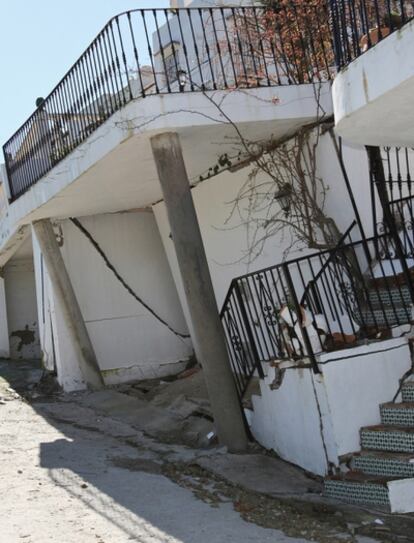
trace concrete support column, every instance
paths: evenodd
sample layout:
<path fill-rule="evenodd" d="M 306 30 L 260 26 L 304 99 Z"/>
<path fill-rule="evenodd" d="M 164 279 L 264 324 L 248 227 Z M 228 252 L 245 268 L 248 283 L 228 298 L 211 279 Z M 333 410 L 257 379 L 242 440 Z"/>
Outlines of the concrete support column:
<path fill-rule="evenodd" d="M 10 348 L 8 326 L 7 310 L 5 288 L 5 282 L 3 276 L 2 270 L 0 270 L 0 358 L 9 358 L 10 354 Z"/>
<path fill-rule="evenodd" d="M 101 375 L 94 350 L 70 279 L 58 244 L 50 220 L 44 219 L 33 223 L 33 228 L 49 274 L 54 294 L 61 310 L 63 317 L 77 355 L 77 359 L 84 379 L 89 387 L 95 389 L 102 388 L 104 383 Z"/>
<path fill-rule="evenodd" d="M 178 134 L 173 133 L 165 133 L 151 138 L 151 143 L 166 206 L 178 261 L 199 353 L 220 442 L 234 452 L 246 450 L 247 445 L 247 437 L 241 410 L 231 370 L 222 327 L 220 320 L 199 226 L 195 210 Z"/>

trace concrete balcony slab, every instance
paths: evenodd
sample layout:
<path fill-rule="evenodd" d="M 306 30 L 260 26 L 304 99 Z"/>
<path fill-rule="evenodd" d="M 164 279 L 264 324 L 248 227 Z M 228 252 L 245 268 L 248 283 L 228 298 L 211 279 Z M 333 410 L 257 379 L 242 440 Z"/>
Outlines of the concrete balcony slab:
<path fill-rule="evenodd" d="M 301 126 L 315 121 L 322 112 L 326 115 L 332 114 L 329 82 L 318 85 L 306 85 L 226 91 L 185 93 L 168 95 L 153 95 L 133 101 L 112 116 L 84 142 L 9 207 L 10 223 L 21 225 L 46 217 L 69 217 L 121 211 L 149 206 L 161 199 L 161 191 L 150 146 L 150 137 L 158 132 L 175 131 L 179 133 L 190 179 L 195 183 L 215 165 L 219 156 L 226 152 L 233 154 L 237 137 L 236 126 L 247 140 L 259 140 L 271 137 L 283 138 L 294 132 Z"/>
<path fill-rule="evenodd" d="M 414 86 L 414 58 L 412 54 L 414 47 L 414 19 L 399 29 L 351 63 L 336 76 L 333 86 L 333 99 L 336 128 L 337 133 L 350 142 L 365 145 L 382 145 L 414 147 L 414 110 L 413 106 Z"/>

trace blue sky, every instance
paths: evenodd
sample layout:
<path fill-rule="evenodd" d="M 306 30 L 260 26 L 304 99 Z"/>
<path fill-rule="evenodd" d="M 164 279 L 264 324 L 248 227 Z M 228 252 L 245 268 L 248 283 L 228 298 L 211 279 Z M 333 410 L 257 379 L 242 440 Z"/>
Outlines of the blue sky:
<path fill-rule="evenodd" d="M 143 8 L 168 7 L 168 0 L 66 0 L 0 0 L 0 44 L 1 66 L 0 101 L 0 146 L 4 143 L 28 117 L 35 108 L 36 97 L 47 95 L 106 23 L 113 15 L 129 9 Z M 3 162 L 2 152 L 0 154 L 0 162 Z"/>

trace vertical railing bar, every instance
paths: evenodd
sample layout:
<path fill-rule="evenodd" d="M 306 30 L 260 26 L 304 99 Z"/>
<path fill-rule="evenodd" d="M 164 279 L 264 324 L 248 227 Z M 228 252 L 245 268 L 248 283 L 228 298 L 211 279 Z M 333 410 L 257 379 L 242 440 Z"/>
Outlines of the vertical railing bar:
<path fill-rule="evenodd" d="M 252 330 L 256 339 L 256 345 L 259 351 L 259 357 L 261 361 L 265 359 L 265 357 L 261 342 L 260 341 L 259 335 L 257 331 L 257 326 L 254 325 L 254 319 L 251 308 L 249 302 L 246 305 L 246 311 L 248 312 L 248 316 L 250 321 L 253 325 Z M 258 316 L 254 300 L 254 296 L 249 283 L 249 278 L 246 278 L 244 284 L 247 286 L 249 294 L 253 304 L 254 310 L 256 314 L 256 319 L 260 326 L 261 326 L 260 322 L 260 318 Z"/>
<path fill-rule="evenodd" d="M 202 66 L 200 62 L 199 52 L 196 38 L 194 28 L 192 17 L 192 13 L 190 9 L 187 12 L 187 16 L 189 21 L 189 25 L 190 27 L 194 50 L 197 62 L 197 65 L 200 78 L 201 85 L 197 86 L 202 89 L 200 90 L 205 90 L 204 78 L 203 75 L 202 70 Z"/>
<path fill-rule="evenodd" d="M 109 47 L 109 36 L 106 28 L 105 32 L 101 33 L 102 37 L 103 45 L 103 49 L 105 53 L 105 57 L 107 68 L 108 76 L 110 84 L 111 90 L 112 88 L 111 104 L 113 104 L 112 109 L 113 112 L 117 111 L 118 107 L 118 91 L 116 83 L 114 80 L 112 69 L 112 56 L 108 53 Z"/>
<path fill-rule="evenodd" d="M 239 313 L 237 299 L 235 301 L 232 296 L 231 296 L 229 300 L 230 305 L 234 317 L 234 321 L 240 343 L 240 345 L 242 360 L 241 359 L 242 368 L 241 366 L 242 373 L 245 377 L 245 380 L 247 380 L 250 372 L 249 362 L 246 358 L 245 345 L 248 345 L 248 339 L 243 328 L 243 322 Z M 244 359 L 244 364 L 242 363 Z"/>
<path fill-rule="evenodd" d="M 125 106 L 126 101 L 120 66 L 120 64 L 113 28 L 113 21 L 111 20 L 108 26 L 108 42 L 111 48 L 111 39 L 112 37 L 112 42 L 114 54 L 114 72 L 115 80 L 119 80 L 121 92 L 122 93 L 123 103 Z"/>
<path fill-rule="evenodd" d="M 263 368 L 262 367 L 261 362 L 251 327 L 251 326 L 246 310 L 243 298 L 240 291 L 238 282 L 237 281 L 234 283 L 234 287 L 242 321 L 243 322 L 248 341 L 247 342 L 250 346 L 252 357 L 254 361 L 254 365 L 258 372 L 260 378 L 264 378 Z"/>
<path fill-rule="evenodd" d="M 208 8 L 210 13 L 210 18 L 211 18 L 215 41 L 218 57 L 221 69 L 221 73 L 223 78 L 224 88 L 227 89 L 228 87 L 227 80 L 224 68 L 222 55 L 220 43 L 218 37 L 218 35 L 215 20 L 213 10 L 212 8 Z"/>
<path fill-rule="evenodd" d="M 198 13 L 203 34 L 205 45 L 207 56 L 209 66 L 211 74 L 213 86 L 213 90 L 217 90 L 217 88 L 214 74 L 212 66 L 211 59 L 210 50 L 206 34 L 204 20 L 203 21 L 202 10 L 199 8 L 197 8 Z"/>
<path fill-rule="evenodd" d="M 305 348 L 307 352 L 307 356 L 309 357 L 314 373 L 320 373 L 315 356 L 311 342 L 306 327 L 302 325 L 301 318 L 301 309 L 297 298 L 295 289 L 288 265 L 285 263 L 282 264 L 282 268 L 288 288 L 289 292 L 294 304 L 297 316 L 297 321 L 300 327 L 301 333 L 305 344 Z"/>
<path fill-rule="evenodd" d="M 194 91 L 194 85 L 192 77 L 192 70 L 189 63 L 187 47 L 183 32 L 181 20 L 181 10 L 178 10 L 177 13 L 178 26 L 180 34 L 183 51 L 186 64 L 188 79 L 189 77 L 191 91 Z"/>
<path fill-rule="evenodd" d="M 115 20 L 118 32 L 119 41 L 121 49 L 121 56 L 123 64 L 124 64 L 125 76 L 130 98 L 128 99 L 126 103 L 132 100 L 133 99 L 132 90 L 130 83 L 129 73 L 128 68 L 124 45 L 120 28 L 119 20 L 119 16 L 115 16 Z"/>
<path fill-rule="evenodd" d="M 261 297 L 257 289 L 256 281 L 261 279 L 259 274 L 250 279 L 253 284 L 254 289 L 256 296 L 255 300 L 253 304 L 259 326 L 259 330 L 262 337 L 264 347 L 267 354 L 267 359 L 270 359 L 271 357 L 266 336 L 265 337 L 264 333 L 261 320 L 259 314 L 257 310 L 256 300 L 260 305 Z M 263 309 L 261 306 L 261 315 L 263 318 Z M 249 282 L 249 288 L 250 286 L 250 280 Z"/>
<path fill-rule="evenodd" d="M 179 80 L 180 75 L 179 72 L 179 67 L 177 59 L 177 55 L 178 51 L 176 51 L 174 42 L 171 30 L 170 22 L 168 18 L 168 12 L 165 8 L 164 12 L 167 23 L 167 25 L 172 51 L 174 62 L 176 73 L 176 80 L 177 80 L 180 87 L 181 89 L 181 86 Z"/>
<path fill-rule="evenodd" d="M 222 15 L 223 24 L 225 31 L 228 50 L 229 55 L 231 62 L 232 69 L 234 77 L 235 86 L 237 86 L 237 75 L 235 67 L 234 62 L 232 47 L 231 43 L 230 42 L 229 33 L 227 25 L 225 16 L 224 15 L 224 11 L 222 7 L 220 7 L 221 17 Z"/>
<path fill-rule="evenodd" d="M 171 91 L 171 88 L 169 79 L 169 75 L 166 66 L 164 48 L 164 46 L 162 42 L 160 32 L 157 15 L 157 10 L 153 8 L 152 12 L 156 28 L 156 32 L 158 41 L 159 50 L 161 57 L 163 68 L 168 93 L 172 92 Z"/>
<path fill-rule="evenodd" d="M 139 58 L 138 51 L 136 43 L 134 30 L 132 24 L 132 20 L 131 11 L 128 11 L 127 14 L 128 21 L 130 33 L 131 35 L 131 39 L 133 47 L 134 58 L 135 58 L 137 68 L 137 72 L 140 84 L 141 92 L 142 97 L 145 97 L 145 91 L 142 78 L 141 69 Z"/>

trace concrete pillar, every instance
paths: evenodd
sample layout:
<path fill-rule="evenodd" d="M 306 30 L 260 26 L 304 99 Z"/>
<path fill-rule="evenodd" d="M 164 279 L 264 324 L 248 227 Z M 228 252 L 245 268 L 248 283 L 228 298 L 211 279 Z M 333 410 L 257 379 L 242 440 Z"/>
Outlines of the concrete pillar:
<path fill-rule="evenodd" d="M 234 452 L 246 450 L 247 445 L 247 437 L 241 410 L 231 370 L 222 327 L 218 311 L 206 257 L 183 158 L 178 134 L 173 133 L 165 133 L 151 138 L 151 143 L 166 206 L 178 261 L 199 353 L 220 442 Z"/>
<path fill-rule="evenodd" d="M 7 310 L 5 288 L 5 283 L 3 275 L 3 270 L 0 270 L 0 358 L 9 358 L 10 354 L 10 348 L 8 326 Z"/>
<path fill-rule="evenodd" d="M 33 228 L 44 259 L 57 303 L 58 303 L 73 344 L 84 380 L 90 388 L 97 389 L 102 388 L 104 383 L 99 368 L 94 350 L 69 276 L 54 233 L 52 225 L 49 219 L 33 222 Z"/>

